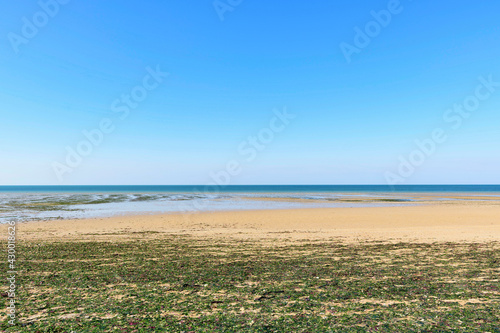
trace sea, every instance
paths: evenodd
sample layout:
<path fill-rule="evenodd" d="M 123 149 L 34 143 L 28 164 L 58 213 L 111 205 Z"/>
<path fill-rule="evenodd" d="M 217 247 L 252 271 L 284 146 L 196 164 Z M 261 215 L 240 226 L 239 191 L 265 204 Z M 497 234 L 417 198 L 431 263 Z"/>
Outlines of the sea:
<path fill-rule="evenodd" d="M 412 198 L 424 193 L 441 194 L 442 200 L 457 193 L 466 194 L 470 197 L 477 195 L 486 196 L 500 196 L 500 185 L 313 185 L 229 185 L 225 186 L 183 185 L 81 185 L 77 186 L 0 186 L 0 224 L 14 220 L 21 221 L 90 218 L 120 215 L 172 213 L 179 212 L 189 214 L 204 211 L 235 210 L 346 207 L 367 207 L 413 205 L 419 204 Z"/>

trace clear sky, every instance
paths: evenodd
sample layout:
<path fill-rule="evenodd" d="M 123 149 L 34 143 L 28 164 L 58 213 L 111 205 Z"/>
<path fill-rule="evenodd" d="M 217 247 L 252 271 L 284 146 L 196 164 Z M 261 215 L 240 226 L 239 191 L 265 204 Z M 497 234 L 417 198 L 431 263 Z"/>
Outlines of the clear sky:
<path fill-rule="evenodd" d="M 61 1 L 56 9 L 54 1 L 42 0 L 43 7 L 35 1 L 11 1 L 3 5 L 0 14 L 0 184 L 205 184 L 211 181 L 211 174 L 231 171 L 230 184 L 386 184 L 388 175 L 405 184 L 500 184 L 500 85 L 481 86 L 480 76 L 500 83 L 500 3 L 493 1 L 401 1 L 399 5 L 385 1 L 288 1 L 238 0 L 208 1 Z M 447 140 L 430 144 L 427 154 L 414 140 L 431 140 L 434 129 L 441 129 Z M 465 116 L 447 110 L 465 102 L 471 111 Z M 274 119 L 284 108 L 294 119 Z M 121 99 L 134 92 L 135 96 L 130 107 Z M 149 72 L 157 69 L 170 75 L 156 74 L 156 82 Z M 93 144 L 82 131 L 94 131 Z M 67 157 L 79 149 L 87 155 Z M 381 12 L 378 24 L 370 12 Z M 360 36 L 367 28 L 371 36 Z M 226 164 L 236 160 L 237 167 Z"/>

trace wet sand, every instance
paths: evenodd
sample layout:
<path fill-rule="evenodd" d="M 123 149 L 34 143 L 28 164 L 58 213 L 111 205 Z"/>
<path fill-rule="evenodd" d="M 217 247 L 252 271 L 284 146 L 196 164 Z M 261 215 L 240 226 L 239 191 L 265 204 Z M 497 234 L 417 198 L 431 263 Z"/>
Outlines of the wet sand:
<path fill-rule="evenodd" d="M 349 243 L 367 241 L 396 242 L 400 241 L 423 242 L 484 242 L 500 240 L 500 200 L 496 198 L 482 198 L 483 200 L 459 200 L 437 202 L 431 201 L 412 206 L 384 207 L 330 208 L 207 212 L 186 214 L 176 213 L 156 215 L 134 215 L 105 218 L 25 222 L 17 224 L 17 240 L 40 241 L 62 240 L 73 241 L 102 240 L 118 241 L 133 238 L 155 238 L 173 234 L 209 237 L 248 238 L 286 240 L 315 240 L 336 238 L 341 242 Z"/>

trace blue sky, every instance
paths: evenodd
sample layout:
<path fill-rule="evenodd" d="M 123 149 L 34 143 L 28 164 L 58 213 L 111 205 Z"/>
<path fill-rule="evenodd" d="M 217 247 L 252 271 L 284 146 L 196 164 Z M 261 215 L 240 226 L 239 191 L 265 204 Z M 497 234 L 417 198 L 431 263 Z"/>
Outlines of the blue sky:
<path fill-rule="evenodd" d="M 55 10 L 53 0 L 41 3 L 52 3 L 53 17 L 43 13 L 40 4 L 34 1 L 11 2 L 0 11 L 0 184 L 208 184 L 213 173 L 226 172 L 228 161 L 236 160 L 240 170 L 230 177 L 230 184 L 386 184 L 388 172 L 404 184 L 500 184 L 500 86 L 490 93 L 456 129 L 442 117 L 449 108 L 473 95 L 481 77 L 500 82 L 500 3 L 464 1 L 453 2 L 401 1 L 389 22 L 370 38 L 370 42 L 346 61 L 340 45 L 346 43 L 355 46 L 355 26 L 363 30 L 373 20 L 372 11 L 389 10 L 389 1 L 320 1 L 314 2 L 220 1 L 233 10 L 224 12 L 221 19 L 212 1 L 150 1 L 146 3 L 115 1 L 68 1 Z M 113 108 L 112 103 L 142 84 L 149 70 L 158 68 L 170 74 L 122 120 Z M 250 160 L 237 148 L 268 127 L 277 110 L 284 110 L 296 116 Z M 109 119 L 114 129 L 73 167 L 67 164 L 68 147 L 76 151 L 81 142 L 87 140 L 81 131 L 98 129 L 102 119 Z M 401 158 L 408 160 L 418 148 L 414 140 L 427 140 L 435 128 L 442 128 L 448 137 L 407 174 L 400 174 Z M 26 35 L 26 20 L 39 31 Z"/>

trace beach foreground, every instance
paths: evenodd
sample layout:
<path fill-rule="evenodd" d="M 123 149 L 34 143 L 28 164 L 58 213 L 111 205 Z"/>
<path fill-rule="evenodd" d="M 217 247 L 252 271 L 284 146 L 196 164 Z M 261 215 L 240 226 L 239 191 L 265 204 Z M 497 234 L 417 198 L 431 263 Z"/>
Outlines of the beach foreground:
<path fill-rule="evenodd" d="M 17 244 L 18 290 L 17 294 L 18 324 L 12 327 L 6 324 L 4 309 L 1 330 L 32 332 L 149 332 L 154 331 L 177 332 L 364 332 L 377 331 L 392 332 L 413 331 L 500 332 L 500 206 L 496 200 L 447 202 L 416 206 L 276 210 L 130 216 L 85 220 L 18 223 Z"/>

